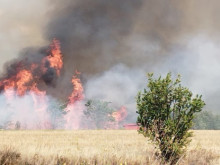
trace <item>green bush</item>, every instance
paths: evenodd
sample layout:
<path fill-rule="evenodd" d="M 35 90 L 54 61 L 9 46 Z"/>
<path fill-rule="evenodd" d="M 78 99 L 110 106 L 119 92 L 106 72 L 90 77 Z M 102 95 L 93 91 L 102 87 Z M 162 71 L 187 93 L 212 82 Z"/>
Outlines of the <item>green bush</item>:
<path fill-rule="evenodd" d="M 193 133 L 188 131 L 192 126 L 193 122 L 192 121 L 196 112 L 200 112 L 205 104 L 201 97 L 197 95 L 192 99 L 193 93 L 187 88 L 181 86 L 180 76 L 173 82 L 171 78 L 171 73 L 168 73 L 166 77 L 163 80 L 160 76 L 157 80 L 153 78 L 153 74 L 148 74 L 148 82 L 147 89 L 144 89 L 143 93 L 139 92 L 137 98 L 137 111 L 138 115 L 137 122 L 140 126 L 139 133 L 140 133 L 147 137 L 157 145 L 158 151 L 156 154 L 161 158 L 163 163 L 168 162 L 171 164 L 175 164 L 184 152 L 188 143 L 190 142 L 189 138 Z"/>

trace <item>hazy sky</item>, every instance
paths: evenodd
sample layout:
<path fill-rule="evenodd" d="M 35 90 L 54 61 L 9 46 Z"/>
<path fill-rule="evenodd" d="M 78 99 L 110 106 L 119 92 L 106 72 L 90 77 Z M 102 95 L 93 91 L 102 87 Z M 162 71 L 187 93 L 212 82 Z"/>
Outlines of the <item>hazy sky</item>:
<path fill-rule="evenodd" d="M 44 25 L 44 22 L 48 8 L 48 4 L 46 8 L 46 1 L 42 0 L 0 0 L 0 70 L 2 70 L 2 67 L 5 62 L 17 56 L 20 50 L 28 46 L 37 46 L 43 44 L 44 40 L 41 31 Z"/>

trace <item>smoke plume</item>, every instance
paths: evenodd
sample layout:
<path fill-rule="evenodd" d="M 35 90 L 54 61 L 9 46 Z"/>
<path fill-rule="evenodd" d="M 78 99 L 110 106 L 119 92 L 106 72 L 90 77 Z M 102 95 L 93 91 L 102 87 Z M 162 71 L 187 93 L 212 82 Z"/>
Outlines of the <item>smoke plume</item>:
<path fill-rule="evenodd" d="M 89 83 L 95 79 L 88 79 L 95 76 L 97 80 L 100 75 L 100 82 L 103 78 L 103 74 L 110 77 L 108 70 L 113 67 L 121 63 L 133 70 L 141 70 L 144 72 L 155 72 L 159 74 L 164 74 L 170 71 L 175 74 L 179 73 L 183 75 L 183 80 L 193 91 L 203 94 L 207 102 L 207 109 L 218 111 L 218 104 L 215 98 L 219 90 L 218 86 L 213 84 L 219 80 L 218 71 L 219 66 L 215 61 L 218 57 L 216 51 L 218 51 L 217 47 L 219 34 L 218 30 L 219 26 L 218 20 L 220 3 L 216 0 L 212 0 L 208 5 L 205 0 L 187 1 L 182 1 L 166 0 L 162 1 L 156 0 L 149 0 L 145 1 L 141 0 L 136 1 L 130 0 L 126 1 L 120 0 L 107 1 L 109 0 L 86 0 L 82 1 L 66 1 L 64 4 L 59 1 L 54 1 L 50 13 L 50 18 L 45 35 L 50 40 L 55 36 L 61 40 L 63 52 L 64 52 L 65 76 L 70 78 L 69 74 L 76 68 L 82 72 Z M 119 74 L 120 70 L 113 69 L 115 73 L 121 76 L 130 75 L 130 71 Z M 94 85 L 85 88 L 91 91 L 96 91 Z M 109 92 L 105 89 L 103 93 L 109 99 Z M 106 88 L 116 90 L 113 86 L 106 85 Z M 138 79 L 135 74 L 129 79 Z M 208 50 L 203 50 L 207 53 L 202 52 L 200 48 L 206 49 L 206 46 Z M 210 70 L 209 65 L 212 65 L 215 69 Z M 214 94 L 211 86 L 215 86 Z M 114 82 L 115 78 L 107 81 Z M 105 79 L 101 83 L 106 84 Z M 135 112 L 135 106 L 131 112 Z M 133 98 L 134 94 L 129 96 Z M 214 75 L 215 81 L 212 80 Z"/>
<path fill-rule="evenodd" d="M 204 0 L 186 1 L 164 0 L 86 0 L 65 1 L 53 0 L 47 2 L 49 7 L 45 15 L 44 23 L 45 25 L 42 32 L 45 42 L 49 42 L 56 38 L 60 41 L 61 50 L 63 57 L 63 69 L 58 77 L 53 68 L 46 65 L 47 72 L 40 76 L 38 88 L 45 91 L 54 98 L 64 101 L 71 93 L 72 86 L 71 81 L 73 73 L 77 70 L 81 72 L 81 79 L 84 86 L 86 99 L 99 99 L 112 102 L 115 107 L 126 106 L 128 110 L 128 121 L 135 121 L 135 97 L 138 90 L 142 90 L 146 83 L 145 72 L 152 72 L 163 75 L 170 71 L 175 75 L 179 72 L 183 78 L 183 83 L 196 93 L 203 94 L 207 104 L 206 108 L 218 112 L 218 108 L 219 104 L 217 100 L 220 89 L 218 86 L 220 79 L 218 72 L 220 68 L 218 62 L 220 51 L 218 47 L 219 41 L 219 25 L 218 20 L 220 3 L 216 0 L 212 0 L 208 3 Z M 34 47 L 24 48 L 16 59 L 5 64 L 2 80 L 18 72 L 18 67 L 23 69 L 33 63 L 40 63 L 42 59 L 48 56 L 48 46 Z"/>

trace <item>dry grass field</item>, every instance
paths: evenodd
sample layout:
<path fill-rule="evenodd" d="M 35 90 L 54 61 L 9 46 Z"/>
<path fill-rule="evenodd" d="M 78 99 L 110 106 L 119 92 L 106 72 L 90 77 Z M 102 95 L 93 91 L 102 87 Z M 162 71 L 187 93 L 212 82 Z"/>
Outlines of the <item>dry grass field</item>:
<path fill-rule="evenodd" d="M 150 144 L 147 141 L 143 136 L 138 134 L 136 130 L 81 130 L 77 131 L 0 131 L 0 164 L 67 164 L 141 164 L 159 164 L 158 160 L 154 160 L 154 147 Z M 220 131 L 194 131 L 194 136 L 185 157 L 180 160 L 179 164 L 188 164 L 192 165 L 199 164 L 220 164 Z"/>

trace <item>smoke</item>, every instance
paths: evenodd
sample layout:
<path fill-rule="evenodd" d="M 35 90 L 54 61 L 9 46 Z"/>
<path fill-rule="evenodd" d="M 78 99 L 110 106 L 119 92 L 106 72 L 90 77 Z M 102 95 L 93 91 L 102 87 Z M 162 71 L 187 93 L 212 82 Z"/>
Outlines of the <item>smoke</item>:
<path fill-rule="evenodd" d="M 219 105 L 218 101 L 220 88 L 219 87 L 220 79 L 219 72 L 220 66 L 218 62 L 220 58 L 219 56 L 220 52 L 219 46 L 219 42 L 212 39 L 212 38 L 202 35 L 198 35 L 191 39 L 185 47 L 181 51 L 174 49 L 172 54 L 176 54 L 179 56 L 172 56 L 165 61 L 162 65 L 161 69 L 155 69 L 155 73 L 156 72 L 164 73 L 164 71 L 171 71 L 176 74 L 180 73 L 182 76 L 183 83 L 188 87 L 195 93 L 202 94 L 205 100 L 206 104 L 206 109 L 212 111 L 219 113 L 219 108 L 218 110 Z"/>
<path fill-rule="evenodd" d="M 45 19 L 40 19 L 41 24 L 45 25 L 41 33 L 44 38 L 45 42 L 51 41 L 54 37 L 60 40 L 62 52 L 64 60 L 64 68 L 61 72 L 60 78 L 55 74 L 53 70 L 48 69 L 47 75 L 41 76 L 41 80 L 38 86 L 40 90 L 46 90 L 48 94 L 57 99 L 64 101 L 70 94 L 72 88 L 71 81 L 73 73 L 77 70 L 83 74 L 81 78 L 85 88 L 85 93 L 86 99 L 99 99 L 112 102 L 113 106 L 118 107 L 125 105 L 128 110 L 128 121 L 135 121 L 135 97 L 138 91 L 143 89 L 146 85 L 145 72 L 153 72 L 164 75 L 170 71 L 175 75 L 179 73 L 183 76 L 183 83 L 196 93 L 203 94 L 207 104 L 206 108 L 218 112 L 219 104 L 217 100 L 220 89 L 218 86 L 220 79 L 218 72 L 220 67 L 218 63 L 218 55 L 220 51 L 218 47 L 219 41 L 219 31 L 220 25 L 218 20 L 220 4 L 218 0 L 212 0 L 208 3 L 204 0 L 186 1 L 164 0 L 88 0 L 66 0 L 65 2 L 57 0 L 50 1 L 48 3 L 48 11 L 44 13 Z M 4 78 L 14 73 L 21 62 L 27 66 L 33 63 L 39 63 L 41 59 L 48 55 L 48 46 L 41 47 L 38 45 L 25 48 L 21 51 L 18 58 L 5 64 L 4 74 Z"/>
<path fill-rule="evenodd" d="M 85 81 L 88 81 L 90 77 L 104 72 L 118 64 L 121 63 L 133 68 L 140 67 L 146 71 L 154 65 L 157 65 L 161 60 L 166 59 L 169 55 L 170 43 L 174 43 L 181 34 L 181 31 L 179 30 L 182 26 L 183 15 L 182 10 L 182 4 L 174 2 L 170 5 L 165 1 L 146 1 L 140 0 L 136 1 L 130 0 L 126 1 L 120 0 L 106 1 L 108 0 L 87 0 L 81 1 L 65 1 L 65 3 L 61 3 L 60 1 L 53 1 L 50 12 L 50 17 L 45 34 L 46 40 L 51 40 L 54 36 L 61 41 L 61 46 L 64 57 L 64 70 L 63 77 L 59 80 L 58 90 L 63 91 L 64 87 L 68 87 L 72 74 L 76 69 L 83 73 Z M 70 94 L 66 90 L 65 95 Z"/>
<path fill-rule="evenodd" d="M 183 81 L 193 90 L 204 95 L 207 102 L 207 108 L 217 111 L 218 103 L 211 101 L 215 95 L 211 94 L 212 89 L 209 88 L 210 84 L 207 80 L 213 79 L 212 75 L 216 75 L 216 79 L 220 79 L 217 74 L 217 70 L 212 70 L 208 67 L 210 59 L 216 59 L 217 55 L 211 58 L 209 54 L 213 54 L 213 49 L 203 55 L 199 55 L 198 47 L 202 47 L 208 44 L 217 44 L 219 35 L 219 25 L 218 20 L 220 3 L 216 0 L 212 0 L 208 5 L 205 0 L 187 1 L 182 1 L 166 0 L 162 1 L 156 0 L 146 0 L 131 1 L 115 0 L 111 1 L 103 0 L 86 0 L 82 1 L 66 1 L 64 4 L 59 1 L 54 1 L 52 9 L 50 13 L 52 19 L 50 19 L 45 33 L 46 39 L 51 39 L 55 36 L 61 40 L 64 57 L 65 69 L 65 77 L 70 77 L 70 73 L 76 68 L 83 73 L 88 82 L 90 77 L 102 77 L 111 68 L 121 63 L 133 70 L 138 68 L 144 72 L 154 72 L 164 74 L 170 71 L 175 74 L 180 73 L 183 77 Z M 129 72 L 119 76 L 129 75 Z M 196 62 L 204 60 L 202 63 Z M 219 91 L 217 86 L 215 90 Z M 93 88 L 90 84 L 89 88 Z M 108 93 L 106 89 L 104 93 Z M 203 59 L 206 55 L 206 60 Z M 200 75 L 203 71 L 203 76 Z M 136 75 L 134 74 L 134 80 Z M 114 81 L 113 79 L 108 81 Z"/>
<path fill-rule="evenodd" d="M 18 54 L 23 48 L 31 46 L 37 47 L 42 45 L 47 42 L 43 39 L 43 35 L 42 31 L 45 24 L 45 15 L 48 8 L 46 1 L 41 1 L 29 0 L 28 2 L 24 0 L 17 1 L 9 0 L 0 0 L 0 20 L 1 18 L 0 27 L 0 51 L 1 55 L 0 66 L 1 73 L 4 63 L 11 59 L 18 57 Z"/>
<path fill-rule="evenodd" d="M 56 36 L 61 42 L 64 55 L 65 53 L 64 63 L 66 63 L 65 70 L 72 71 L 75 67 L 85 74 L 93 74 L 108 69 L 117 62 L 120 55 L 117 53 L 123 39 L 132 32 L 134 25 L 134 21 L 142 4 L 143 4 L 142 0 L 135 1 L 131 0 L 124 1 L 122 0 L 114 0 L 110 1 L 106 0 L 96 0 L 72 1 L 68 0 L 64 4 L 59 1 L 55 1 L 53 5 L 53 9 L 51 14 L 52 18 L 48 23 L 48 27 L 46 31 L 46 35 L 49 40 Z"/>
<path fill-rule="evenodd" d="M 70 73 L 75 67 L 85 74 L 91 75 L 107 70 L 118 63 L 123 63 L 130 66 L 145 66 L 154 65 L 172 55 L 173 48 L 184 47 L 190 39 L 200 33 L 211 35 L 218 32 L 218 26 L 217 20 L 219 1 L 213 1 L 207 6 L 205 1 L 183 1 L 165 0 L 161 1 L 157 0 L 149 0 L 145 1 L 141 0 L 134 1 L 130 0 L 125 1 L 121 0 L 97 0 L 71 1 L 69 0 L 64 3 L 59 1 L 53 1 L 50 13 L 50 19 L 45 34 L 46 38 L 50 40 L 55 36 L 61 41 L 64 55 L 65 71 L 68 70 Z"/>
<path fill-rule="evenodd" d="M 135 98 L 137 94 L 138 91 L 142 90 L 145 85 L 146 81 L 146 75 L 144 71 L 139 69 L 133 69 L 129 68 L 122 64 L 118 64 L 120 65 L 115 66 L 101 75 L 99 76 L 95 76 L 88 81 L 85 85 L 85 96 L 89 99 L 98 99 L 106 101 L 111 101 L 111 106 L 118 108 L 122 106 L 120 105 L 125 105 L 127 110 L 128 110 L 128 115 L 126 120 L 135 122 L 136 114 L 135 116 L 136 109 Z"/>
<path fill-rule="evenodd" d="M 44 111 L 44 107 L 48 108 L 47 106 L 48 98 L 45 97 L 43 100 L 39 96 L 32 93 L 27 93 L 24 97 L 19 97 L 11 98 L 11 100 L 8 100 L 5 95 L 0 95 L 0 101 L 1 105 L 0 112 L 0 126 L 2 126 L 9 129 L 14 127 L 14 125 L 20 125 L 22 122 L 22 129 L 46 129 L 51 128 L 51 127 L 48 122 L 49 121 L 51 120 L 48 112 Z M 38 105 L 33 101 L 38 100 Z M 11 89 L 10 94 L 14 93 L 13 89 L 12 91 Z M 34 96 L 35 100 L 31 98 L 33 98 Z M 15 122 L 17 123 L 12 123 Z"/>

